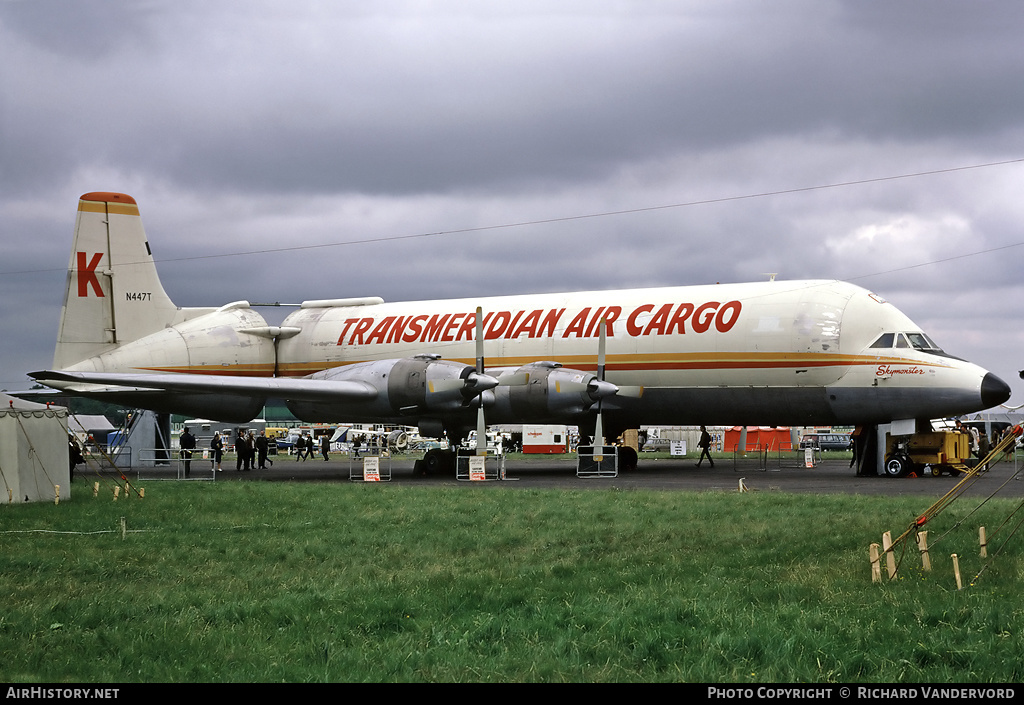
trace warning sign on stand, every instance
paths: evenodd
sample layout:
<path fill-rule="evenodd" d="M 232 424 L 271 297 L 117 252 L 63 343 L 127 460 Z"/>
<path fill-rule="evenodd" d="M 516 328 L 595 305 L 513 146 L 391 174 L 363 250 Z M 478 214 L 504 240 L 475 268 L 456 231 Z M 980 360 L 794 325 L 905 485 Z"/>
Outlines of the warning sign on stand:
<path fill-rule="evenodd" d="M 485 469 L 485 456 L 469 456 L 469 472 L 471 481 L 482 481 L 486 480 Z"/>
<path fill-rule="evenodd" d="M 363 479 L 367 482 L 380 482 L 379 465 L 379 457 L 375 456 L 369 456 L 364 458 L 363 463 Z"/>

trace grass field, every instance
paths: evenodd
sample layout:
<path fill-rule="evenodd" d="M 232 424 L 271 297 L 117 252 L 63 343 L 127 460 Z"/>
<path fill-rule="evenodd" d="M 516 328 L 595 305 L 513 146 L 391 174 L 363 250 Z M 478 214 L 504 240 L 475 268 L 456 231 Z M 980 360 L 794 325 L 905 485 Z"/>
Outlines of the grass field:
<path fill-rule="evenodd" d="M 937 544 L 937 537 L 973 508 L 954 506 L 929 526 L 934 570 L 925 574 L 916 555 L 906 555 L 897 581 L 872 584 L 867 549 L 887 529 L 898 535 L 927 504 L 920 499 L 766 493 L 529 490 L 521 488 L 295 483 L 159 483 L 146 487 L 146 497 L 114 500 L 107 488 L 95 500 L 80 479 L 70 503 L 0 506 L 0 682 L 639 681 L 756 682 L 1020 682 L 1024 660 L 1021 541 L 1013 539 L 973 586 L 970 582 L 984 564 L 978 556 L 977 526 L 987 525 L 993 552 L 1006 537 L 991 532 L 1015 507 L 1008 501 L 990 502 Z M 956 591 L 949 554 L 959 553 L 966 587 Z"/>

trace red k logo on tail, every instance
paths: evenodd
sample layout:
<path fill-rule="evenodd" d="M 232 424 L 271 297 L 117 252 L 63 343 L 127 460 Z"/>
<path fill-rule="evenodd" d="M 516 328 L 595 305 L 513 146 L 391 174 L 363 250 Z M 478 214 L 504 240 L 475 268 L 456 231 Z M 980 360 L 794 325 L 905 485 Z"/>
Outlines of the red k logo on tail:
<path fill-rule="evenodd" d="M 77 252 L 78 290 L 78 297 L 88 297 L 88 287 L 91 285 L 93 291 L 98 298 L 104 296 L 98 279 L 95 272 L 104 253 L 95 253 L 90 261 L 86 263 L 86 253 L 82 252 Z"/>

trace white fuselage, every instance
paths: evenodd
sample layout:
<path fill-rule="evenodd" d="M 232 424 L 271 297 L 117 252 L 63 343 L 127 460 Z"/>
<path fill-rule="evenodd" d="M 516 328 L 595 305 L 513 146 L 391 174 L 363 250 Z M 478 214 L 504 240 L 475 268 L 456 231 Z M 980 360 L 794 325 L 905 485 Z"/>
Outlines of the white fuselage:
<path fill-rule="evenodd" d="M 864 423 L 958 413 L 965 404 L 977 405 L 984 371 L 971 363 L 913 349 L 868 349 L 880 333 L 920 331 L 902 312 L 860 287 L 836 281 L 795 281 L 518 296 L 301 309 L 282 324 L 302 331 L 279 343 L 276 365 L 279 376 L 298 376 L 361 362 L 430 353 L 473 364 L 475 307 L 483 307 L 486 368 L 513 368 L 540 360 L 552 360 L 571 368 L 596 372 L 600 320 L 607 325 L 607 379 L 615 384 L 644 386 L 643 398 L 619 404 L 641 423 Z"/>

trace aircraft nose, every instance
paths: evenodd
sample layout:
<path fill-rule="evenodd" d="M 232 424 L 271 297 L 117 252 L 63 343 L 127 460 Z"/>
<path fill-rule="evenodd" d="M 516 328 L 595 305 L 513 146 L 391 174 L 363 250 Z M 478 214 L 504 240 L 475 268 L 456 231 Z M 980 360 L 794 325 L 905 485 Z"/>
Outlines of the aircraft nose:
<path fill-rule="evenodd" d="M 1009 399 L 1011 395 L 1011 391 L 1010 386 L 992 373 L 987 373 L 982 381 L 981 388 L 981 396 L 982 402 L 985 408 L 989 408 L 997 406 L 1003 403 Z"/>

